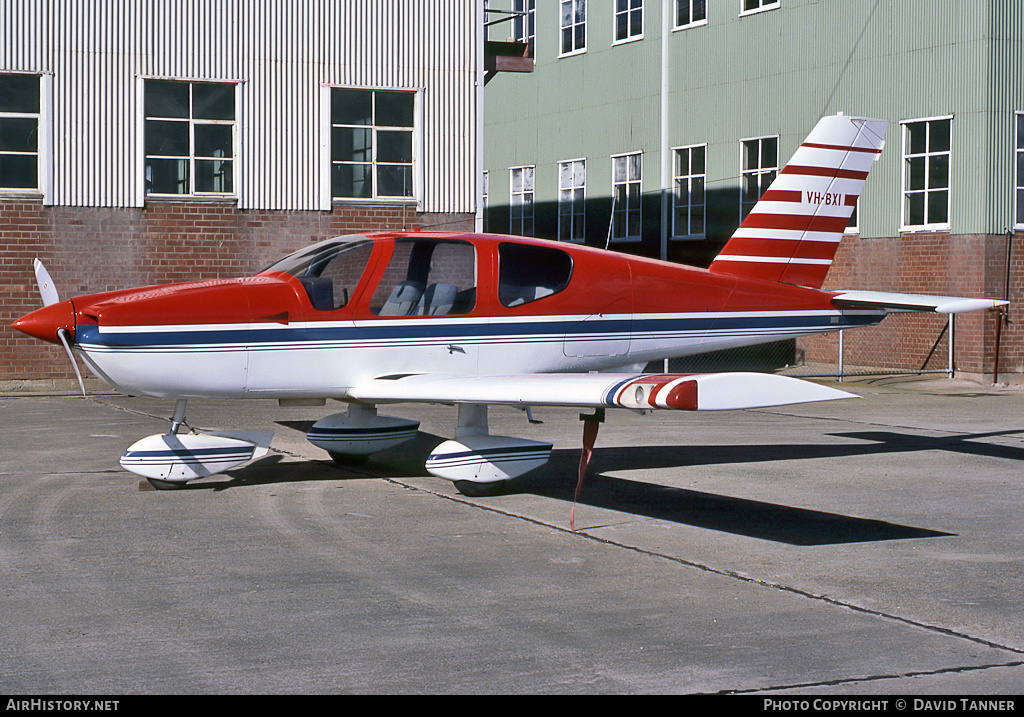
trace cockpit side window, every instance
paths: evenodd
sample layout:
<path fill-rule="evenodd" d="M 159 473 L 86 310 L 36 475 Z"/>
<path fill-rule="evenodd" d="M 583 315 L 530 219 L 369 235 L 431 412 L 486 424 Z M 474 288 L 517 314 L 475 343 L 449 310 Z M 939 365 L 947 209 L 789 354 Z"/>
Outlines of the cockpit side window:
<path fill-rule="evenodd" d="M 502 305 L 511 308 L 532 302 L 560 292 L 568 285 L 572 272 L 572 260 L 569 254 L 556 248 L 514 243 L 501 243 L 499 247 L 499 274 L 498 297 Z"/>
<path fill-rule="evenodd" d="M 330 311 L 344 307 L 350 300 L 369 262 L 373 249 L 373 242 L 367 239 L 323 242 L 288 256 L 267 269 L 296 276 L 302 284 L 314 308 L 323 311 Z"/>
<path fill-rule="evenodd" d="M 467 314 L 475 308 L 477 279 L 475 250 L 472 244 L 463 241 L 399 240 L 395 242 L 394 250 L 389 263 L 370 301 L 370 311 L 377 316 L 430 316 Z"/>

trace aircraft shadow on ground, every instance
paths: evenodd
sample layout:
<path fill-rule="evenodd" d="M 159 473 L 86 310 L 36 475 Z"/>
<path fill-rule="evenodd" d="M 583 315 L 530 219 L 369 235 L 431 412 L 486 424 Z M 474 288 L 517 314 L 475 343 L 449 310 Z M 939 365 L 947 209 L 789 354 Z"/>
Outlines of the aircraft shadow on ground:
<path fill-rule="evenodd" d="M 933 530 L 850 516 L 642 482 L 606 475 L 602 471 L 614 470 L 609 466 L 621 463 L 633 469 L 640 468 L 631 449 L 606 449 L 600 455 L 596 451 L 579 497 L 579 504 L 759 539 L 804 546 L 948 536 L 953 534 Z M 572 451 L 554 451 L 548 467 L 509 482 L 506 492 L 531 494 L 571 501 L 575 490 L 578 454 Z"/>
<path fill-rule="evenodd" d="M 782 543 L 806 546 L 948 536 L 953 534 L 928 529 L 648 483 L 607 475 L 607 472 L 704 465 L 852 456 L 891 452 L 945 449 L 1024 459 L 1024 449 L 969 442 L 980 435 L 935 439 L 905 434 L 882 432 L 835 434 L 867 441 L 856 445 L 787 444 L 714 446 L 597 447 L 578 502 L 584 505 Z M 412 477 L 424 475 L 423 462 L 442 438 L 421 431 L 414 440 L 389 454 L 376 456 L 354 475 L 327 462 L 311 462 L 293 470 L 266 459 L 236 474 L 248 483 L 350 477 Z M 564 501 L 573 501 L 580 451 L 559 448 L 545 467 L 508 482 L 504 494 L 531 494 Z M 313 421 L 281 421 L 281 425 L 305 433 Z"/>

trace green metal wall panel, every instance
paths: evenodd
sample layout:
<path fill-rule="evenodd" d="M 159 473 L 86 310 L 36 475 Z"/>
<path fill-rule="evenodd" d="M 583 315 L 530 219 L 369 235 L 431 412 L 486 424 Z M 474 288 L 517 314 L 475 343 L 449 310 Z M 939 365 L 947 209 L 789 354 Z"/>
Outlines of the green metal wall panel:
<path fill-rule="evenodd" d="M 575 157 L 588 159 L 587 195 L 595 203 L 611 194 L 611 154 L 644 151 L 644 191 L 654 207 L 644 222 L 657 221 L 662 181 L 662 152 L 676 146 L 708 143 L 708 192 L 715 195 L 722 214 L 735 202 L 735 214 L 722 220 L 726 226 L 738 222 L 740 139 L 778 134 L 780 162 L 784 163 L 820 116 L 837 112 L 889 119 L 886 150 L 865 187 L 860 223 L 862 236 L 896 236 L 900 230 L 902 152 L 901 121 L 952 115 L 951 234 L 998 233 L 1012 225 L 1013 113 L 1024 109 L 1022 38 L 1024 34 L 1024 3 L 1019 0 L 781 0 L 779 8 L 741 16 L 739 0 L 709 0 L 707 24 L 666 33 L 667 130 L 662 138 L 662 8 L 674 9 L 674 1 L 646 0 L 643 39 L 623 44 L 612 44 L 613 0 L 588 0 L 587 52 L 558 58 L 559 7 L 553 0 L 537 3 L 536 68 L 532 74 L 500 74 L 486 86 L 485 164 L 490 171 L 490 203 L 493 208 L 508 198 L 508 166 L 537 165 L 537 207 L 555 204 L 557 197 L 557 162 Z M 590 226 L 588 242 L 599 241 L 602 233 Z M 645 244 L 657 239 L 647 232 Z"/>

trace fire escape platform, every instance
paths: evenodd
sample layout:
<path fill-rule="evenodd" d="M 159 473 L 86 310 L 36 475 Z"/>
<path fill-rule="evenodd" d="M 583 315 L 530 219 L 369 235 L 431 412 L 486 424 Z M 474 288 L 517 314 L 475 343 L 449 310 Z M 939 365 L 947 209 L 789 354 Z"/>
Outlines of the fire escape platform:
<path fill-rule="evenodd" d="M 534 61 L 527 43 L 510 40 L 506 41 L 486 40 L 484 46 L 484 67 L 487 81 L 497 72 L 533 72 L 534 66 Z"/>

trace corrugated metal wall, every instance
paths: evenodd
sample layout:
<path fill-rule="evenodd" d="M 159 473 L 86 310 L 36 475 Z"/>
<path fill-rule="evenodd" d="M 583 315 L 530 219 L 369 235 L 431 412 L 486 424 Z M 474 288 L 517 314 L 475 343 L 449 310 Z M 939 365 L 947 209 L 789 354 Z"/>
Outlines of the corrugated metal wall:
<path fill-rule="evenodd" d="M 421 212 L 471 212 L 475 211 L 477 114 L 477 38 L 481 12 L 473 0 L 441 5 L 425 0 L 0 0 L 0 71 L 40 72 L 52 78 L 53 167 L 49 204 L 89 206 L 140 206 L 144 201 L 142 173 L 142 82 L 143 78 L 204 79 L 238 82 L 236 188 L 239 208 L 304 210 L 329 208 L 329 146 L 325 141 L 325 101 L 330 86 L 397 88 L 418 90 L 421 128 L 417 166 L 421 183 Z"/>

